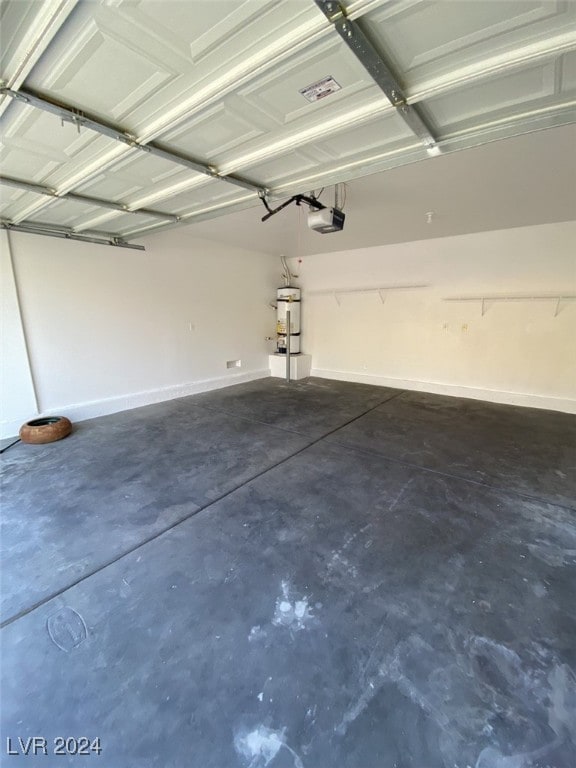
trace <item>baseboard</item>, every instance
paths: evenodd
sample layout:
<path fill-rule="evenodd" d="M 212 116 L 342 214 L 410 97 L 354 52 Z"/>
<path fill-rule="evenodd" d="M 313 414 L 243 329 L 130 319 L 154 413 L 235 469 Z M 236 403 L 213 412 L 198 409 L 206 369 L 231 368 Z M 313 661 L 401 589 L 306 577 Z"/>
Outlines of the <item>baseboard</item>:
<path fill-rule="evenodd" d="M 44 415 L 63 415 L 75 422 L 169 400 L 271 376 L 269 369 L 261 369 L 152 390 L 143 391 L 127 395 L 51 408 L 47 413 L 29 414 L 23 419 L 1 421 L 0 426 L 0 439 L 5 440 L 17 436 L 20 427 L 25 420 Z M 355 372 L 320 369 L 312 369 L 311 375 L 316 377 L 426 392 L 488 401 L 492 402 L 538 408 L 576 414 L 576 400 L 556 397 L 494 390 L 442 383 L 393 378 Z"/>
<path fill-rule="evenodd" d="M 21 420 L 7 420 L 0 423 L 0 441 L 4 442 L 9 442 L 9 441 L 17 438 L 19 430 L 26 419 Z M 4 444 L 0 444 L 0 448 L 4 448 Z M 34 419 L 34 413 L 29 417 Z"/>
<path fill-rule="evenodd" d="M 76 422 L 118 412 L 221 388 L 270 376 L 270 369 L 262 369 L 241 373 L 231 373 L 224 376 L 152 390 L 143 391 L 126 395 L 86 402 L 52 407 L 48 412 L 37 414 L 29 414 L 27 418 L 31 419 L 45 415 L 58 415 L 68 417 L 71 421 Z M 5 439 L 17 435 L 23 421 L 6 420 L 0 424 L 1 438 Z"/>
<path fill-rule="evenodd" d="M 435 382 L 402 379 L 379 376 L 370 374 L 312 368 L 311 376 L 323 378 L 397 388 L 487 401 L 491 402 L 558 411 L 572 414 L 576 414 L 576 400 L 550 396 L 511 392 Z"/>

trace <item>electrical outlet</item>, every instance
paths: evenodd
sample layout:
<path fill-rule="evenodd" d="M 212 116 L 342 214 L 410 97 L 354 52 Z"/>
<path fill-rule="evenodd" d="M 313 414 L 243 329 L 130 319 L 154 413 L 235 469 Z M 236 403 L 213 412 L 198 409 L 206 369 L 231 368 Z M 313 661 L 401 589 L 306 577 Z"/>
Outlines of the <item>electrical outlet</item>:
<path fill-rule="evenodd" d="M 228 360 L 226 364 L 227 369 L 238 368 L 242 367 L 241 366 L 241 360 Z"/>

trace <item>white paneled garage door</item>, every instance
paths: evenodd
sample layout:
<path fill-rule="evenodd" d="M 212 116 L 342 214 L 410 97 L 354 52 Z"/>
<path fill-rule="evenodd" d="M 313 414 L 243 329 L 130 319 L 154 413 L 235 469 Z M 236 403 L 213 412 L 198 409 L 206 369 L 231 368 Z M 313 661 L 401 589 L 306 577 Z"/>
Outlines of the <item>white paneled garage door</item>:
<path fill-rule="evenodd" d="M 144 232 L 259 204 L 258 196 L 281 197 L 427 158 L 430 154 L 466 148 L 500 138 L 576 121 L 576 2 L 514 0 L 451 2 L 424 0 L 360 0 L 346 4 L 321 0 L 192 0 L 186 2 L 167 0 L 6 0 L 1 4 L 2 54 L 2 225 L 129 240 Z M 395 106 L 373 77 L 354 44 L 366 38 L 384 66 L 392 73 L 402 98 Z M 329 76 L 339 87 L 324 98 L 310 102 L 301 90 Z M 427 142 L 406 120 L 407 109 L 416 115 L 430 134 Z M 338 32 L 338 24 L 348 24 L 349 38 Z M 92 128 L 104 124 L 108 136 Z"/>

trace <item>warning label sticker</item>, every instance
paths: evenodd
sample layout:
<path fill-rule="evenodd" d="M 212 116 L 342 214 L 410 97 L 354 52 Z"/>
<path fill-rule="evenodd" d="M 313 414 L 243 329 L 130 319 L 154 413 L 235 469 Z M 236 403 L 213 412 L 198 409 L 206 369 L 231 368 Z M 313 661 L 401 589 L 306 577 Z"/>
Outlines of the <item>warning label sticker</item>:
<path fill-rule="evenodd" d="M 299 91 L 308 101 L 313 102 L 317 101 L 341 89 L 341 87 L 332 76 L 328 76 L 323 79 L 309 85 Z"/>

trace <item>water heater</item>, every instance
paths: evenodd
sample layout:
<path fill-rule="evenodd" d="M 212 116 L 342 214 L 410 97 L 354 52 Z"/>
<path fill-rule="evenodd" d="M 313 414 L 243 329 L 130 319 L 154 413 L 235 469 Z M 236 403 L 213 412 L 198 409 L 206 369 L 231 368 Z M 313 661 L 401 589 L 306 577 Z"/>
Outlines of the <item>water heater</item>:
<path fill-rule="evenodd" d="M 286 286 L 278 289 L 277 294 L 277 353 L 286 354 L 287 342 L 287 333 L 290 333 L 290 354 L 300 354 L 300 289 L 294 287 Z M 288 310 L 290 313 L 290 330 L 286 326 L 286 320 Z"/>

